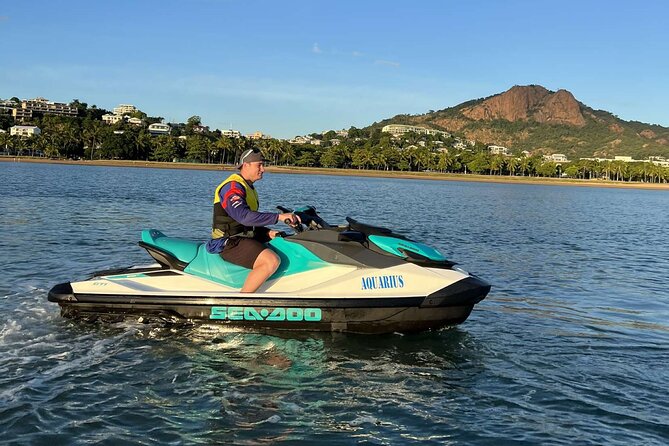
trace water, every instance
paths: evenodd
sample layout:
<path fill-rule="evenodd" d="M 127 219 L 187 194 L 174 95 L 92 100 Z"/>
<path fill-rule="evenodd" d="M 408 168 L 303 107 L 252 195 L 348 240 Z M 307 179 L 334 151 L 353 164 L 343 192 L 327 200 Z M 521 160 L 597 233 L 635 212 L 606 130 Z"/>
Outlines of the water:
<path fill-rule="evenodd" d="M 147 262 L 149 258 L 136 244 L 141 228 L 158 227 L 169 235 L 205 240 L 209 231 L 212 193 L 226 173 L 216 172 L 0 163 L 0 408 L 1 444 L 327 444 L 520 444 L 665 445 L 669 440 L 668 368 L 669 350 L 669 235 L 669 193 L 656 191 L 269 174 L 259 184 L 262 208 L 269 210 L 272 204 L 315 204 L 328 222 L 341 222 L 347 214 L 366 222 L 390 226 L 416 239 L 427 241 L 463 267 L 494 283 L 490 294 L 460 327 L 416 335 L 361 336 L 336 334 L 270 335 L 236 332 L 208 326 L 177 330 L 130 321 L 112 325 L 90 325 L 61 318 L 56 305 L 46 302 L 46 293 L 54 283 L 84 278 L 90 271 Z"/>

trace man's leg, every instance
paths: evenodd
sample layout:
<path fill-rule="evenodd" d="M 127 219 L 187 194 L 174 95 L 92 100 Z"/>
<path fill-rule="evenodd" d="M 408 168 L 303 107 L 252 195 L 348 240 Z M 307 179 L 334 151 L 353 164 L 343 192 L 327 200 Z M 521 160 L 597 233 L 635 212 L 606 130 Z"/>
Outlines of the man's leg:
<path fill-rule="evenodd" d="M 264 249 L 258 256 L 255 261 L 251 272 L 249 273 L 241 290 L 242 293 L 250 293 L 254 292 L 276 271 L 280 264 L 280 259 L 271 249 Z"/>

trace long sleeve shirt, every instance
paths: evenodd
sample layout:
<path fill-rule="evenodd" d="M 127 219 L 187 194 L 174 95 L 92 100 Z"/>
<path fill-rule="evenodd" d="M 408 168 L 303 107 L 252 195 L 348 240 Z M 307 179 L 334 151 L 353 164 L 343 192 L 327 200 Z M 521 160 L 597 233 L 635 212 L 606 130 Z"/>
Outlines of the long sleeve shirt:
<path fill-rule="evenodd" d="M 275 213 L 262 212 L 254 211 L 250 209 L 246 200 L 246 192 L 242 185 L 235 181 L 231 181 L 223 186 L 219 192 L 220 204 L 231 218 L 240 223 L 246 226 L 254 227 L 271 225 L 277 223 L 279 214 Z M 211 253 L 220 253 L 224 247 L 228 237 L 210 240 L 206 246 L 207 251 Z"/>

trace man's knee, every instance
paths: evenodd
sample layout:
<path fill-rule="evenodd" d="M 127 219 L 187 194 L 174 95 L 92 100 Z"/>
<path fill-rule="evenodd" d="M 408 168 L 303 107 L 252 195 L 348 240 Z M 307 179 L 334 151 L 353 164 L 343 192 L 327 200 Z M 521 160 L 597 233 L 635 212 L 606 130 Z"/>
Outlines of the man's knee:
<path fill-rule="evenodd" d="M 260 254 L 256 260 L 254 265 L 254 269 L 258 268 L 262 268 L 267 270 L 273 272 L 277 270 L 280 264 L 280 259 L 273 251 L 269 249 L 264 249 Z"/>

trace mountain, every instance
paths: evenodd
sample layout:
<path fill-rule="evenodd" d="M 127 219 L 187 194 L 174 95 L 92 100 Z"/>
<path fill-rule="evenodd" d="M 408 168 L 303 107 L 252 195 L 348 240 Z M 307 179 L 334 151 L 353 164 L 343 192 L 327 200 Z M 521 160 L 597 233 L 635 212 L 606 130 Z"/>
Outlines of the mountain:
<path fill-rule="evenodd" d="M 527 150 L 533 153 L 562 153 L 571 159 L 583 157 L 612 157 L 616 155 L 627 155 L 639 159 L 655 156 L 669 157 L 669 128 L 633 121 L 625 121 L 607 111 L 595 110 L 580 102 L 567 90 L 551 91 L 539 85 L 515 86 L 505 92 L 485 98 L 470 101 L 438 111 L 420 115 L 398 115 L 379 124 L 384 125 L 391 123 L 417 125 L 445 130 L 478 142 L 505 146 L 517 153 Z"/>

